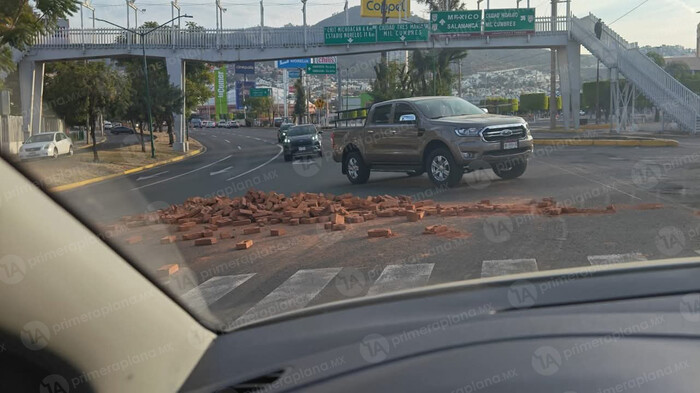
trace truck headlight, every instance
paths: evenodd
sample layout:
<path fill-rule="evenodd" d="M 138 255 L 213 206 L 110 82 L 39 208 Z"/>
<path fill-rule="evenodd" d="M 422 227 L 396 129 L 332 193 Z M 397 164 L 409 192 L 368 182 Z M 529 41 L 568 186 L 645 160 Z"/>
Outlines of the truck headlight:
<path fill-rule="evenodd" d="M 285 137 L 284 141 L 283 142 L 283 143 L 288 144 L 290 143 L 290 140 L 289 139 Z"/>
<path fill-rule="evenodd" d="M 471 137 L 478 136 L 480 130 L 477 128 L 458 128 L 454 130 L 456 134 L 456 135 L 464 137 Z"/>
<path fill-rule="evenodd" d="M 315 135 L 312 137 L 312 141 L 318 141 L 318 137 L 319 136 Z"/>

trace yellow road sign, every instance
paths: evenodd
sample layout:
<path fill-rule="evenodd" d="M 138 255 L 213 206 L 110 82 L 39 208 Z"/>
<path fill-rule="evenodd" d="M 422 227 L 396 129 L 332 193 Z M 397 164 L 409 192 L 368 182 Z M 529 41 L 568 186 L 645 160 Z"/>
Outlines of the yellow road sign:
<path fill-rule="evenodd" d="M 406 18 L 410 17 L 410 0 L 386 0 L 386 16 L 389 18 L 400 18 L 398 17 Z M 361 9 L 361 16 L 363 17 L 382 18 L 382 6 L 383 0 L 362 0 Z"/>

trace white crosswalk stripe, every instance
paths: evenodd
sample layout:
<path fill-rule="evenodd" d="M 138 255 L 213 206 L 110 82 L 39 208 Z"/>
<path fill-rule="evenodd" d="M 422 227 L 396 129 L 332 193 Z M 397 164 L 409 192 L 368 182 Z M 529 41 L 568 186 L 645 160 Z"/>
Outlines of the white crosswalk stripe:
<path fill-rule="evenodd" d="M 280 313 L 292 311 L 304 308 L 314 297 L 320 293 L 342 268 L 323 268 L 317 269 L 299 270 L 293 275 L 246 312 L 234 322 L 234 325 L 245 323 L 269 317 Z"/>
<path fill-rule="evenodd" d="M 622 263 L 638 261 L 644 261 L 648 259 L 640 253 L 629 253 L 627 254 L 617 254 L 601 255 L 587 256 L 588 260 L 591 265 L 604 265 Z"/>
<path fill-rule="evenodd" d="M 389 265 L 385 267 L 381 274 L 370 288 L 367 294 L 369 296 L 374 295 L 422 286 L 426 284 L 433 270 L 434 263 L 428 264 L 417 264 Z"/>
<path fill-rule="evenodd" d="M 514 274 L 539 271 L 538 270 L 536 259 L 509 259 L 505 260 L 486 260 L 482 262 L 482 269 L 481 276 L 482 278 L 499 276 L 511 274 Z"/>
<path fill-rule="evenodd" d="M 233 275 L 213 277 L 196 287 L 188 291 L 182 296 L 182 300 L 189 306 L 195 309 L 203 309 L 207 307 L 223 297 L 248 280 L 256 274 L 252 273 L 250 274 Z"/>

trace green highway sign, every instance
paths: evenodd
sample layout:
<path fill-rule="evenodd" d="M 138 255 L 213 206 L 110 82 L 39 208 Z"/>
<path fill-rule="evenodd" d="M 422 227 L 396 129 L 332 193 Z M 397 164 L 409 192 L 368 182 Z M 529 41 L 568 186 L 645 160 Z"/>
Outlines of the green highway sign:
<path fill-rule="evenodd" d="M 431 34 L 480 34 L 481 28 L 482 12 L 479 10 L 474 10 L 470 11 L 439 11 L 431 12 L 430 21 L 430 30 Z"/>
<path fill-rule="evenodd" d="M 251 88 L 249 91 L 249 95 L 251 98 L 258 97 L 267 97 L 271 95 L 271 89 L 269 88 Z"/>
<path fill-rule="evenodd" d="M 306 70 L 307 74 L 311 75 L 316 74 L 335 74 L 337 70 L 336 68 L 336 64 L 322 63 L 311 63 L 313 64 L 308 64 Z"/>
<path fill-rule="evenodd" d="M 523 9 L 490 9 L 484 10 L 484 33 L 502 33 L 525 32 L 535 32 L 535 8 L 525 8 Z"/>
<path fill-rule="evenodd" d="M 395 42 L 418 41 L 428 41 L 428 23 L 407 23 L 405 24 L 393 24 L 377 25 L 377 42 Z"/>
<path fill-rule="evenodd" d="M 352 44 L 373 43 L 377 42 L 377 32 L 376 25 L 352 25 L 350 26 L 336 26 L 324 27 L 324 43 L 327 45 L 339 45 Z"/>

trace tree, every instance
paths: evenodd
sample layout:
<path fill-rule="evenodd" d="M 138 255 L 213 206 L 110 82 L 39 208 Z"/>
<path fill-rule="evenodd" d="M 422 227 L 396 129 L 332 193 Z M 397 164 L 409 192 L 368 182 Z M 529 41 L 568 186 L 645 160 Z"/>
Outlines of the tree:
<path fill-rule="evenodd" d="M 610 81 L 604 81 L 600 80 L 599 93 L 598 97 L 600 110 L 604 112 L 605 116 L 605 121 L 608 121 L 609 117 L 610 99 Z M 595 111 L 596 104 L 596 82 L 587 82 L 582 85 L 582 89 L 583 97 L 582 104 L 584 108 Z"/>
<path fill-rule="evenodd" d="M 195 112 L 197 107 L 203 104 L 208 100 L 213 97 L 213 92 L 210 86 L 214 84 L 214 75 L 207 63 L 199 62 L 191 62 L 187 61 L 185 71 L 186 69 L 185 93 L 186 91 L 185 103 L 186 113 L 189 114 Z M 186 22 L 187 31 L 201 31 L 205 29 L 193 22 Z"/>
<path fill-rule="evenodd" d="M 266 97 L 246 97 L 245 104 L 249 109 L 253 117 L 260 117 L 265 114 L 270 114 L 270 109 L 273 104 L 272 97 L 268 96 Z"/>
<path fill-rule="evenodd" d="M 443 49 L 437 52 L 417 50 L 413 51 L 410 61 L 410 70 L 412 91 L 413 95 L 451 95 L 454 80 L 454 75 L 450 67 L 451 63 L 464 59 L 467 55 L 467 51 L 458 49 Z"/>
<path fill-rule="evenodd" d="M 529 94 L 520 94 L 519 107 L 520 112 L 536 112 L 545 110 L 545 101 L 547 98 L 545 93 L 533 93 Z"/>
<path fill-rule="evenodd" d="M 431 11 L 444 10 L 444 6 L 445 2 L 442 0 L 418 0 L 418 3 L 426 4 Z M 450 10 L 461 10 L 465 9 L 465 5 L 459 0 L 448 0 L 447 9 Z"/>
<path fill-rule="evenodd" d="M 306 113 L 306 97 L 301 77 L 294 82 L 295 92 L 296 98 L 294 106 L 294 114 L 297 119 L 302 119 L 304 114 Z"/>
<path fill-rule="evenodd" d="M 372 83 L 369 93 L 372 97 L 375 103 L 397 98 L 402 98 L 411 96 L 410 77 L 403 64 L 392 61 L 387 64 L 382 62 L 377 63 L 374 67 L 376 78 Z"/>
<path fill-rule="evenodd" d="M 6 72 L 14 70 L 10 46 L 23 51 L 32 43 L 37 36 L 48 33 L 55 29 L 56 24 L 59 19 L 67 18 L 79 9 L 79 2 L 72 0 L 38 0 L 31 3 L 27 0 L 3 0 L 0 10 L 0 71 Z"/>
<path fill-rule="evenodd" d="M 666 65 L 665 69 L 667 73 L 674 77 L 676 79 L 682 82 L 684 79 L 689 78 L 691 74 L 689 66 L 685 63 L 678 62 L 674 62 Z"/>
<path fill-rule="evenodd" d="M 665 65 L 665 59 L 659 53 L 652 51 L 648 52 L 647 52 L 646 56 L 647 56 L 659 66 L 663 68 Z"/>
<path fill-rule="evenodd" d="M 64 118 L 67 123 L 73 125 L 88 123 L 93 144 L 93 161 L 99 161 L 96 144 L 95 131 L 96 131 L 98 114 L 106 108 L 113 104 L 119 95 L 117 91 L 119 76 L 117 72 L 101 61 L 74 61 L 54 64 L 47 75 L 44 91 L 44 95 L 47 102 L 58 115 Z"/>

